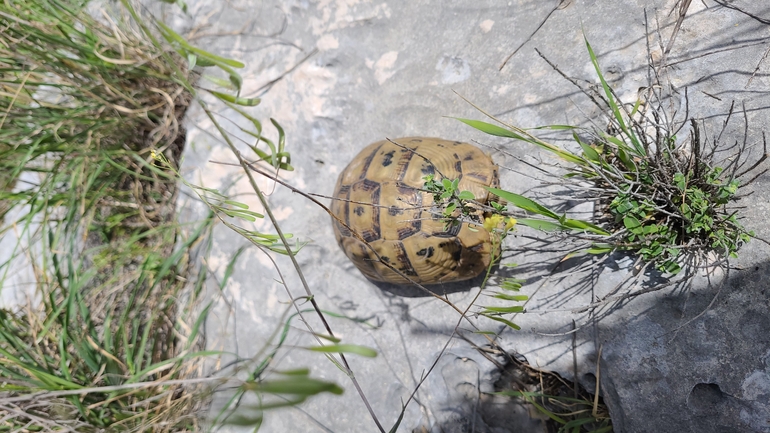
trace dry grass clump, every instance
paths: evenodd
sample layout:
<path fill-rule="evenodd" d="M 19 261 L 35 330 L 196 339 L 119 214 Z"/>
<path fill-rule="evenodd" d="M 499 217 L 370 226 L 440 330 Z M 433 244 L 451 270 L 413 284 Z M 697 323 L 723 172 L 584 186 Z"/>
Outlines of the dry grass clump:
<path fill-rule="evenodd" d="M 151 148 L 163 153 L 174 166 L 179 161 L 185 138 L 179 121 L 191 100 L 190 79 L 179 56 L 156 42 L 146 40 L 136 21 L 104 14 L 97 20 L 83 10 L 86 2 L 71 0 L 32 0 L 0 4 L 0 177 L 0 236 L 16 235 L 19 241 L 10 259 L 1 264 L 4 275 L 23 255 L 33 264 L 36 288 L 41 303 L 31 302 L 21 311 L 0 310 L 0 431 L 105 431 L 175 431 L 195 429 L 200 396 L 187 380 L 199 374 L 196 353 L 199 321 L 191 324 L 199 283 L 192 294 L 181 292 L 191 274 L 190 250 L 205 236 L 212 220 L 204 221 L 183 238 L 174 211 L 177 190 L 175 177 L 152 165 Z M 1 288 L 9 289 L 3 276 Z"/>

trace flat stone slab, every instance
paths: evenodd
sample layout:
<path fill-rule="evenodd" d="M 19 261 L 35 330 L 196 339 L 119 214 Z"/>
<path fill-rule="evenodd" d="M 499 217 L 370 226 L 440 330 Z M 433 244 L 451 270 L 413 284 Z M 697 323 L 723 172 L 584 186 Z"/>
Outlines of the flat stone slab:
<path fill-rule="evenodd" d="M 267 117 L 275 118 L 285 130 L 295 172 L 281 173 L 282 179 L 303 191 L 331 195 L 338 174 L 361 148 L 376 140 L 418 135 L 480 143 L 502 167 L 502 188 L 539 198 L 572 213 L 591 210 L 565 199 L 553 188 L 540 188 L 537 173 L 531 166 L 558 162 L 525 144 L 484 135 L 449 117 L 484 118 L 463 97 L 512 124 L 527 127 L 554 124 L 601 125 L 603 113 L 538 55 L 536 48 L 565 73 L 585 83 L 598 84 L 583 38 L 590 40 L 608 80 L 623 102 L 634 103 L 640 87 L 648 86 L 648 43 L 653 57 L 660 57 L 676 23 L 677 1 L 582 0 L 558 2 L 461 0 L 452 2 L 325 0 L 314 2 L 292 0 L 259 3 L 189 1 L 190 17 L 171 20 L 181 30 L 208 23 L 195 31 L 198 47 L 245 61 L 243 96 L 263 98 L 255 112 L 269 138 L 277 137 Z M 514 317 L 523 330 L 503 332 L 498 341 L 505 349 L 523 354 L 530 363 L 593 387 L 598 348 L 602 346 L 601 382 L 617 431 L 727 431 L 768 431 L 768 333 L 767 246 L 757 241 L 748 244 L 713 305 L 709 305 L 719 288 L 709 288 L 702 278 L 686 293 L 664 291 L 647 294 L 607 312 L 599 322 L 586 312 L 574 312 L 609 291 L 628 274 L 629 260 L 594 275 L 575 273 L 547 277 L 568 246 L 559 246 L 536 232 L 521 227 L 504 260 L 520 267 L 498 273 L 525 279 L 529 313 Z M 437 299 L 374 284 L 363 277 L 336 246 L 329 216 L 320 207 L 263 177 L 257 177 L 283 230 L 309 242 L 296 257 L 314 296 L 334 332 L 343 342 L 368 346 L 380 352 L 376 359 L 348 356 L 353 371 L 386 432 L 396 423 L 403 404 L 446 346 L 447 350 L 406 409 L 398 431 L 439 431 L 438 427 L 467 426 L 454 431 L 496 431 L 473 413 L 479 395 L 494 379 L 494 365 L 476 356 L 466 341 L 453 336 L 455 328 L 477 345 L 488 344 L 453 308 Z M 761 130 L 768 129 L 768 63 L 760 63 L 767 47 L 767 7 L 760 2 L 732 1 L 727 8 L 710 0 L 693 2 L 669 55 L 669 78 L 677 93 L 669 102 L 676 113 L 706 120 L 710 135 L 717 131 L 734 99 L 741 112 L 726 133 L 727 141 L 742 140 L 744 111 L 753 153 L 760 152 Z M 248 248 L 239 255 L 227 285 L 208 284 L 214 304 L 206 325 L 208 348 L 228 351 L 246 359 L 263 356 L 277 341 L 270 336 L 293 314 L 289 301 L 306 295 L 289 259 Z M 322 355 L 301 349 L 317 344 L 299 318 L 292 318 L 289 335 L 270 366 L 277 371 L 310 367 L 313 377 L 333 381 L 346 389 L 342 396 L 324 394 L 296 407 L 267 412 L 261 431 L 377 431 L 349 378 Z M 188 140 L 183 173 L 190 182 L 220 190 L 260 211 L 259 202 L 239 169 L 215 162 L 234 163 L 234 158 L 201 110 L 191 109 L 187 120 Z M 742 202 L 746 226 L 769 239 L 767 176 L 749 187 L 755 194 Z M 208 264 L 221 281 L 231 260 L 249 242 L 220 225 Z M 435 288 L 462 311 L 476 299 L 479 280 L 466 284 Z M 217 106 L 218 120 L 239 138 L 251 142 L 235 125 L 250 126 L 231 111 Z M 317 332 L 325 332 L 315 313 L 304 312 L 306 323 Z M 470 317 L 478 329 L 499 331 L 498 324 Z M 274 233 L 269 221 L 260 219 L 249 228 Z M 542 135 L 563 144 L 568 137 L 545 131 Z M 191 215 L 201 210 L 193 202 L 182 205 Z M 288 290 L 281 285 L 274 261 L 286 280 Z M 492 303 L 482 294 L 478 306 Z"/>

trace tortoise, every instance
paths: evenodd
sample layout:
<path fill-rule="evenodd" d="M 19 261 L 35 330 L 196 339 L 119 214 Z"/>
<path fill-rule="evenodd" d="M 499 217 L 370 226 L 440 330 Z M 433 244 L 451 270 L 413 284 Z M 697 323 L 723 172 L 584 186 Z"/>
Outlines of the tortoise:
<path fill-rule="evenodd" d="M 484 187 L 499 187 L 498 168 L 489 156 L 471 144 L 434 138 L 408 137 L 394 140 L 378 141 L 363 149 L 339 175 L 332 203 L 333 225 L 337 241 L 347 256 L 363 274 L 371 280 L 399 284 L 419 283 L 423 285 L 461 281 L 473 278 L 489 266 L 492 254 L 492 245 L 489 232 L 479 226 L 472 227 L 466 222 L 459 224 L 446 224 L 440 213 L 433 209 L 434 199 L 433 194 L 424 190 L 425 176 L 434 175 L 439 182 L 444 175 L 451 180 L 459 179 L 459 191 L 470 190 L 478 202 L 488 203 L 492 196 Z M 398 270 L 402 275 L 392 270 L 388 265 Z"/>

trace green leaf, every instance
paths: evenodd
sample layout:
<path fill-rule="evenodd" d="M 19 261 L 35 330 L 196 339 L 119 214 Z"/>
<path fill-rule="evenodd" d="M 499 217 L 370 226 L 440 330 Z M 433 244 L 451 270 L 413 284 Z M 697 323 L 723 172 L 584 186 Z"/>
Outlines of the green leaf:
<path fill-rule="evenodd" d="M 221 79 L 217 77 L 206 74 L 202 74 L 202 78 L 220 87 L 221 87 L 225 88 L 230 86 L 229 81 Z M 200 65 L 201 61 L 199 59 L 198 64 Z"/>
<path fill-rule="evenodd" d="M 480 313 L 486 315 L 490 313 L 519 313 L 524 312 L 524 306 L 511 306 L 509 307 L 484 307 L 484 310 Z"/>
<path fill-rule="evenodd" d="M 591 232 L 597 234 L 608 236 L 610 233 L 603 229 L 593 224 L 581 220 L 567 219 L 563 219 L 562 224 L 566 227 L 578 230 L 582 230 Z"/>
<path fill-rule="evenodd" d="M 243 203 L 232 200 L 224 200 L 223 204 L 224 203 L 227 204 L 243 209 L 249 209 L 248 205 L 247 205 Z"/>
<path fill-rule="evenodd" d="M 642 101 L 641 99 L 637 99 L 636 103 L 635 103 L 630 115 L 631 116 L 635 115 L 638 111 L 638 110 L 642 103 Z"/>
<path fill-rule="evenodd" d="M 547 232 L 554 231 L 564 230 L 568 230 L 568 228 L 560 224 L 549 221 L 537 219 L 522 218 L 517 220 L 517 224 L 523 225 L 534 229 Z"/>
<path fill-rule="evenodd" d="M 526 138 L 509 130 L 496 125 L 481 121 L 461 118 L 454 118 L 480 131 L 490 135 L 511 138 L 518 139 L 524 141 L 528 141 Z"/>
<path fill-rule="evenodd" d="M 680 265 L 674 261 L 668 261 L 663 263 L 662 268 L 663 271 L 668 273 L 677 274 L 681 269 Z"/>
<path fill-rule="evenodd" d="M 502 198 L 515 206 L 527 211 L 558 220 L 559 216 L 549 209 L 530 199 L 520 195 L 507 191 L 496 188 L 486 187 L 484 188 L 499 197 Z"/>
<path fill-rule="evenodd" d="M 462 200 L 475 200 L 475 195 L 470 191 L 465 190 L 467 191 L 462 191 L 458 194 L 458 198 Z"/>
<path fill-rule="evenodd" d="M 494 298 L 505 300 L 514 301 L 525 301 L 530 298 L 526 295 L 510 295 L 503 293 L 498 293 L 494 295 Z"/>
<path fill-rule="evenodd" d="M 260 392 L 276 394 L 305 395 L 304 396 L 315 395 L 324 392 L 328 392 L 337 395 L 342 395 L 343 389 L 333 383 L 323 381 L 303 376 L 292 376 L 289 378 L 269 381 L 255 382 L 248 382 L 243 385 L 247 390 L 255 390 Z"/>
<path fill-rule="evenodd" d="M 614 250 L 614 246 L 607 245 L 597 244 L 585 250 L 586 253 L 591 254 L 603 254 L 608 253 Z"/>
<path fill-rule="evenodd" d="M 209 302 L 203 309 L 198 317 L 195 322 L 185 344 L 185 349 L 189 348 L 190 345 L 194 343 L 197 336 L 203 324 L 208 317 L 208 314 L 213 303 L 214 302 Z"/>
<path fill-rule="evenodd" d="M 592 423 L 598 421 L 594 418 L 589 416 L 589 417 L 577 419 L 567 422 L 563 427 L 564 430 L 576 427 L 579 427 L 585 424 Z"/>
<path fill-rule="evenodd" d="M 685 191 L 686 181 L 684 174 L 679 172 L 674 175 L 674 181 L 677 187 L 680 191 Z"/>
<path fill-rule="evenodd" d="M 641 227 L 641 222 L 636 218 L 632 216 L 628 215 L 623 218 L 624 226 L 630 231 L 635 234 L 640 234 L 639 228 Z"/>
<path fill-rule="evenodd" d="M 528 130 L 539 130 L 543 129 L 556 130 L 570 130 L 577 129 L 579 128 L 574 126 L 568 125 L 543 125 L 545 126 L 541 126 L 530 128 L 525 128 Z"/>
<path fill-rule="evenodd" d="M 221 212 L 233 218 L 237 218 L 252 222 L 255 222 L 257 218 L 264 218 L 264 215 L 256 212 L 244 210 L 239 210 L 219 208 Z"/>
<path fill-rule="evenodd" d="M 212 90 L 209 90 L 209 92 L 218 98 L 222 100 L 230 103 L 239 105 L 244 106 L 257 106 L 261 102 L 261 98 L 248 98 L 238 97 L 225 93 Z"/>
<path fill-rule="evenodd" d="M 450 202 L 452 203 L 448 203 L 444 211 L 444 215 L 451 215 L 455 210 L 457 206 L 458 205 L 454 202 Z"/>
<path fill-rule="evenodd" d="M 644 156 L 645 153 L 633 131 L 628 128 L 622 116 L 619 108 L 615 100 L 612 92 L 602 73 L 596 56 L 587 38 L 584 33 L 584 40 L 593 65 L 602 85 L 606 97 L 615 118 L 622 131 L 630 138 L 635 150 L 639 156 Z"/>
<path fill-rule="evenodd" d="M 502 282 L 500 287 L 505 290 L 518 291 L 522 286 L 522 284 L 520 280 L 514 279 L 508 278 L 510 279 L 506 279 Z"/>
<path fill-rule="evenodd" d="M 598 152 L 593 148 L 589 145 L 585 143 L 580 140 L 576 133 L 573 133 L 573 137 L 576 142 L 579 143 L 583 150 L 585 157 L 589 160 L 596 163 L 600 163 L 600 158 Z"/>
<path fill-rule="evenodd" d="M 516 330 L 520 330 L 521 328 L 520 326 L 506 319 L 502 318 L 498 316 L 491 315 L 487 315 L 482 313 L 484 316 L 492 320 L 502 323 L 511 328 Z"/>
<path fill-rule="evenodd" d="M 278 150 L 277 155 L 282 155 L 285 153 L 283 152 L 285 145 L 285 134 L 284 130 L 276 120 L 272 118 L 270 118 L 271 123 L 273 124 L 277 131 L 279 135 L 278 142 Z M 284 154 L 288 157 L 288 153 Z"/>
<path fill-rule="evenodd" d="M 623 148 L 619 148 L 617 155 L 626 168 L 628 170 L 632 172 L 638 172 L 638 169 L 636 165 Z"/>
<path fill-rule="evenodd" d="M 219 67 L 227 72 L 228 72 L 228 78 L 230 82 L 236 90 L 238 92 L 240 92 L 242 85 L 242 77 L 238 73 L 231 69 L 227 67 L 219 65 Z"/>
<path fill-rule="evenodd" d="M 297 368 L 299 369 L 287 370 L 282 370 L 276 371 L 276 373 L 287 376 L 309 376 L 310 372 L 311 371 L 307 368 Z"/>
<path fill-rule="evenodd" d="M 453 118 L 481 131 L 491 135 L 521 140 L 533 144 L 546 150 L 570 162 L 580 165 L 585 165 L 585 161 L 580 157 L 534 137 L 527 137 L 496 125 L 481 121 L 459 118 Z"/>
<path fill-rule="evenodd" d="M 224 65 L 236 68 L 243 68 L 245 65 L 241 62 L 216 55 L 191 45 L 180 35 L 160 21 L 156 21 L 157 25 L 161 28 L 161 33 L 168 42 L 177 44 L 186 51 L 196 54 L 199 58 L 199 65 L 200 63 L 200 59 L 206 59 L 219 65 Z"/>
<path fill-rule="evenodd" d="M 611 207 L 614 207 L 615 212 L 621 215 L 625 214 L 635 207 L 626 197 L 620 198 L 619 197 L 614 200 L 612 205 L 611 203 Z"/>
<path fill-rule="evenodd" d="M 317 352 L 328 353 L 349 353 L 356 354 L 361 356 L 373 358 L 377 356 L 377 351 L 373 349 L 364 346 L 348 344 L 336 344 L 334 345 L 307 347 L 305 349 Z"/>
<path fill-rule="evenodd" d="M 244 405 L 240 405 L 242 409 L 236 414 L 232 414 L 227 417 L 227 425 L 249 427 L 251 431 L 256 433 L 262 425 L 265 416 L 260 412 L 258 412 L 254 415 L 245 415 Z M 305 398 L 301 398 L 296 400 L 290 400 L 286 401 L 286 406 L 292 406 L 304 402 Z M 264 410 L 264 406 L 260 406 L 254 411 L 259 411 Z"/>
<path fill-rule="evenodd" d="M 614 136 L 604 133 L 602 133 L 602 137 L 611 143 L 616 145 L 619 149 L 624 149 L 628 148 L 627 144 L 621 140 Z"/>
<path fill-rule="evenodd" d="M 312 334 L 327 341 L 329 341 L 333 343 L 338 343 L 342 340 L 340 338 L 334 337 L 324 334 L 316 333 Z M 335 317 L 345 317 L 343 316 L 339 316 L 339 315 Z"/>
<path fill-rule="evenodd" d="M 210 60 L 196 56 L 196 65 L 202 67 L 209 67 L 216 66 L 216 63 Z M 215 82 L 210 79 L 213 77 L 206 75 L 203 77 L 210 81 Z M 226 83 L 223 87 L 228 87 Z M 225 83 L 227 82 L 222 81 Z"/>
<path fill-rule="evenodd" d="M 659 231 L 659 227 L 658 226 L 654 224 L 650 224 L 643 227 L 643 233 L 645 236 L 653 234 L 655 234 Z"/>

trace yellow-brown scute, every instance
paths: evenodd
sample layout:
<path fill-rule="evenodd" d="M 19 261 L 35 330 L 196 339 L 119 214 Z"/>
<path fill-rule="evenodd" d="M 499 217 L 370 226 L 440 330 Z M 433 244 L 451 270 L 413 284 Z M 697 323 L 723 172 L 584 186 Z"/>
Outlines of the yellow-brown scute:
<path fill-rule="evenodd" d="M 459 189 L 473 192 L 478 202 L 488 202 L 489 194 L 483 187 L 499 185 L 497 167 L 489 157 L 473 145 L 433 138 L 411 137 L 393 140 L 404 148 L 386 140 L 371 144 L 360 152 L 339 176 L 331 208 L 333 213 L 350 227 L 358 236 L 334 219 L 333 224 L 338 242 L 346 254 L 364 275 L 373 280 L 404 284 L 410 282 L 388 266 L 392 267 L 421 285 L 465 280 L 476 276 L 489 265 L 491 258 L 491 245 L 489 233 L 478 226 L 472 231 L 466 223 L 447 229 L 439 217 L 431 214 L 433 195 L 423 191 L 424 177 L 432 173 L 438 181 L 443 175 L 451 180 L 460 178 Z"/>

